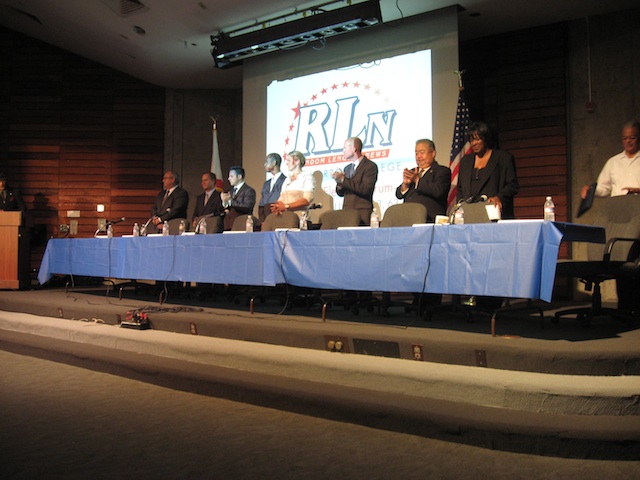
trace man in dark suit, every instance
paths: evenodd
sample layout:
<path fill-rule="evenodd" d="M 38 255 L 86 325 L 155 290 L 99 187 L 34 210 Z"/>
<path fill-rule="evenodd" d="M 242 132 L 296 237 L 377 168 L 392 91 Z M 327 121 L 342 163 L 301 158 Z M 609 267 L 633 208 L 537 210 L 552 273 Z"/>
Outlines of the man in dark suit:
<path fill-rule="evenodd" d="M 232 187 L 232 191 L 220 194 L 225 209 L 224 230 L 231 230 L 234 222 L 235 218 L 244 214 L 252 214 L 256 201 L 256 191 L 245 183 L 245 171 L 243 167 L 235 166 L 230 168 L 228 179 Z"/>
<path fill-rule="evenodd" d="M 270 174 L 270 178 L 265 181 L 262 188 L 261 197 L 259 204 L 258 215 L 261 222 L 264 222 L 265 218 L 271 213 L 271 204 L 276 203 L 280 196 L 282 185 L 287 177 L 281 171 L 282 157 L 277 153 L 270 153 L 266 158 L 264 166 L 267 173 Z"/>
<path fill-rule="evenodd" d="M 152 223 L 157 226 L 158 230 L 162 230 L 162 224 L 174 218 L 186 218 L 189 199 L 188 192 L 179 186 L 179 176 L 174 172 L 168 171 L 163 174 L 163 190 L 159 193 L 154 202 L 151 213 L 152 217 Z"/>
<path fill-rule="evenodd" d="M 407 203 L 413 202 L 423 204 L 427 209 L 427 222 L 434 222 L 436 215 L 446 215 L 447 197 L 451 183 L 451 172 L 449 168 L 438 164 L 435 159 L 436 151 L 434 142 L 428 139 L 421 139 L 416 142 L 415 151 L 415 156 L 417 167 L 413 169 L 403 169 L 403 183 L 396 189 L 396 197 Z"/>
<path fill-rule="evenodd" d="M 202 194 L 197 197 L 196 203 L 194 211 L 192 225 L 194 229 L 202 217 L 213 216 L 220 216 L 224 211 L 220 194 L 216 189 L 216 184 L 217 178 L 215 174 L 211 172 L 204 172 L 201 177 L 201 184 L 204 191 Z"/>
<path fill-rule="evenodd" d="M 346 166 L 344 172 L 338 170 L 331 175 L 337 181 L 336 192 L 338 196 L 344 197 L 343 210 L 352 209 L 359 211 L 361 225 L 370 225 L 370 217 L 373 210 L 373 195 L 378 175 L 378 166 L 362 154 L 362 141 L 357 137 L 351 137 L 344 142 L 343 153 L 345 161 L 353 162 Z"/>

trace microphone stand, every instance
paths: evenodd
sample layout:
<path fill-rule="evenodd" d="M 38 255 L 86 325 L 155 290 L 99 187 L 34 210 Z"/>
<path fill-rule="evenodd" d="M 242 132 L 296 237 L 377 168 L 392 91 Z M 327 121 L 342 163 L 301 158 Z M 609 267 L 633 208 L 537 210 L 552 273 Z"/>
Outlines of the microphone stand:
<path fill-rule="evenodd" d="M 150 224 L 154 217 L 153 216 L 147 220 L 141 228 L 140 231 L 140 236 L 146 236 L 147 234 L 147 228 L 149 224 Z"/>
<path fill-rule="evenodd" d="M 475 199 L 474 198 L 473 196 L 469 197 L 469 198 L 459 201 L 452 210 L 450 214 L 449 221 L 450 224 L 455 224 L 455 214 L 462 206 L 471 202 Z"/>
<path fill-rule="evenodd" d="M 195 231 L 196 235 L 201 233 L 201 227 L 206 224 L 206 219 L 214 216 L 214 214 L 212 213 L 199 217 L 198 221 L 196 225 Z M 205 232 L 203 233 L 206 233 L 206 228 L 205 226 Z"/>

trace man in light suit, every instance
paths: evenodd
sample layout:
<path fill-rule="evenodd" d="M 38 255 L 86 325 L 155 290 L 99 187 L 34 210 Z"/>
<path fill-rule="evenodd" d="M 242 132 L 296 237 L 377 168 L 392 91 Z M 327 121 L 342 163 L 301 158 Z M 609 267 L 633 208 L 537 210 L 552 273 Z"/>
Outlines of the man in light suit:
<path fill-rule="evenodd" d="M 204 172 L 201 177 L 201 184 L 204 191 L 202 194 L 197 197 L 196 204 L 194 211 L 192 224 L 195 229 L 201 217 L 210 216 L 220 216 L 224 211 L 220 194 L 216 189 L 216 175 L 211 172 Z"/>
<path fill-rule="evenodd" d="M 163 174 L 163 189 L 157 196 L 154 202 L 151 213 L 152 217 L 152 223 L 157 226 L 158 230 L 162 230 L 162 224 L 166 221 L 176 218 L 186 218 L 189 199 L 188 192 L 179 186 L 179 176 L 174 172 L 168 171 Z"/>
<path fill-rule="evenodd" d="M 427 209 L 427 222 L 433 223 L 436 215 L 446 215 L 447 198 L 451 183 L 451 172 L 449 168 L 438 164 L 435 159 L 436 151 L 434 142 L 428 139 L 421 139 L 416 142 L 415 151 L 415 156 L 417 167 L 413 169 L 403 169 L 403 183 L 396 189 L 396 197 L 407 203 L 413 202 L 423 204 Z"/>
<path fill-rule="evenodd" d="M 256 201 L 256 193 L 254 189 L 245 183 L 245 171 L 243 167 L 235 166 L 230 168 L 228 179 L 232 188 L 231 192 L 227 192 L 220 194 L 225 212 L 224 226 L 225 230 L 231 230 L 234 222 L 235 218 L 244 214 L 252 214 Z"/>
<path fill-rule="evenodd" d="M 373 195 L 378 175 L 378 166 L 362 154 L 362 141 L 357 137 L 351 137 L 345 141 L 343 148 L 343 160 L 353 162 L 346 166 L 344 172 L 340 170 L 333 172 L 331 176 L 337 182 L 336 191 L 338 196 L 344 197 L 343 210 L 352 209 L 359 211 L 361 225 L 370 225 L 370 217 L 373 210 Z"/>
<path fill-rule="evenodd" d="M 271 204 L 276 203 L 280 196 L 282 185 L 287 177 L 281 172 L 282 157 L 277 153 L 270 153 L 267 157 L 264 165 L 265 171 L 272 176 L 264 182 L 262 189 L 258 212 L 260 221 L 263 222 L 267 216 L 271 213 Z"/>

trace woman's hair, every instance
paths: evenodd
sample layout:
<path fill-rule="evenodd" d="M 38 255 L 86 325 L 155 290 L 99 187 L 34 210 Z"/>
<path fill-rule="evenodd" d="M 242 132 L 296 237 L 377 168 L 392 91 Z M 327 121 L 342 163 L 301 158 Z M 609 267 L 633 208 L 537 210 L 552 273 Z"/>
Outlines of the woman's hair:
<path fill-rule="evenodd" d="M 493 139 L 490 128 L 486 123 L 482 122 L 474 122 L 469 125 L 467 132 L 470 140 L 475 136 L 476 136 L 483 140 L 487 148 L 493 148 L 494 144 Z"/>
<path fill-rule="evenodd" d="M 292 151 L 288 154 L 298 160 L 299 160 L 300 166 L 301 168 L 305 165 L 306 159 L 304 155 L 299 151 Z"/>

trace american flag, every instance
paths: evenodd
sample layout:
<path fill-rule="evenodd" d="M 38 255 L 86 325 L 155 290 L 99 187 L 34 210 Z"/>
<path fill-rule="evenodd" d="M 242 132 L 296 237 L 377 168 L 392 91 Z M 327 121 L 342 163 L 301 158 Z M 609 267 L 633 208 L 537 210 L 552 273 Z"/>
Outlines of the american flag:
<path fill-rule="evenodd" d="M 456 202 L 458 178 L 460 161 L 463 156 L 471 152 L 471 148 L 470 143 L 467 137 L 467 130 L 470 123 L 470 118 L 469 111 L 464 100 L 463 90 L 461 87 L 458 99 L 456 116 L 450 159 L 450 167 L 452 174 L 452 179 L 451 186 L 448 198 L 448 205 L 452 205 Z"/>

